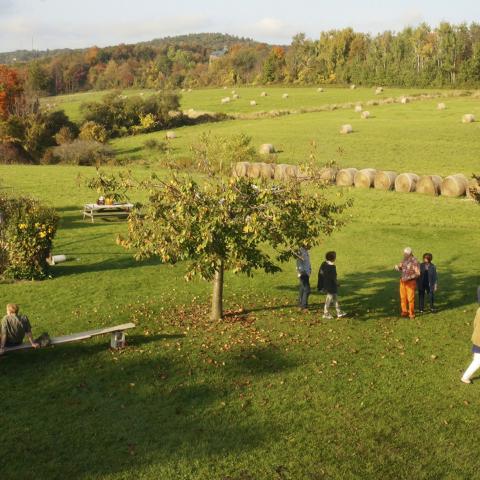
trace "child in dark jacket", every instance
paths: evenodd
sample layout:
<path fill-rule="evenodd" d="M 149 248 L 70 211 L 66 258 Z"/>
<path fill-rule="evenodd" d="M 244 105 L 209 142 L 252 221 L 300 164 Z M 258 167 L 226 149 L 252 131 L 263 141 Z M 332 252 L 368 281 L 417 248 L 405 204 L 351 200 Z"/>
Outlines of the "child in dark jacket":
<path fill-rule="evenodd" d="M 430 307 L 431 312 L 435 312 L 434 303 L 434 298 L 437 287 L 438 280 L 436 268 L 432 261 L 433 257 L 431 253 L 425 253 L 423 256 L 423 261 L 420 265 L 420 275 L 417 280 L 417 285 L 419 296 L 419 307 L 420 313 L 423 313 L 425 301 L 425 293 L 429 293 Z"/>
<path fill-rule="evenodd" d="M 327 293 L 324 309 L 324 313 L 323 318 L 330 319 L 334 318 L 329 311 L 332 303 L 334 303 L 338 319 L 347 315 L 341 309 L 338 300 L 338 292 L 337 273 L 335 264 L 336 258 L 336 252 L 331 251 L 326 253 L 326 261 L 323 262 L 320 268 L 318 276 L 318 281 L 317 290 Z"/>

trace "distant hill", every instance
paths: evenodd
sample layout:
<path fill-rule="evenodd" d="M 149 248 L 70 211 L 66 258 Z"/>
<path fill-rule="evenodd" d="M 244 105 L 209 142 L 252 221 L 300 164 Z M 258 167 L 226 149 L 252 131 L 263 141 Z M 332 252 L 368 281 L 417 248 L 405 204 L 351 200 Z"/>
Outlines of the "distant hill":
<path fill-rule="evenodd" d="M 132 45 L 138 45 L 158 47 L 166 45 L 172 45 L 176 46 L 189 45 L 203 46 L 205 49 L 213 51 L 221 49 L 226 46 L 229 47 L 235 44 L 255 44 L 259 43 L 252 39 L 219 33 L 195 33 L 191 34 L 159 38 L 144 42 L 138 42 Z M 82 49 L 75 49 L 31 50 L 19 50 L 8 52 L 0 52 L 0 64 L 12 64 L 29 62 L 30 60 L 49 58 L 62 55 L 81 53 L 86 51 L 91 47 L 87 47 Z M 104 47 L 108 49 L 116 46 Z"/>

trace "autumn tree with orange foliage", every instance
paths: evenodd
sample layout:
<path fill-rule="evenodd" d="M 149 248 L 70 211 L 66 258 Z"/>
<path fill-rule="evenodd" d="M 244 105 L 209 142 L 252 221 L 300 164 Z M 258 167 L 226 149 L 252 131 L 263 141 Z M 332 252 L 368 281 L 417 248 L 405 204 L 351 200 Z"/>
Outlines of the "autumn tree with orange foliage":
<path fill-rule="evenodd" d="M 16 71 L 4 65 L 0 65 L 0 119 L 6 119 L 12 112 L 16 101 L 23 93 L 23 82 L 19 77 Z"/>

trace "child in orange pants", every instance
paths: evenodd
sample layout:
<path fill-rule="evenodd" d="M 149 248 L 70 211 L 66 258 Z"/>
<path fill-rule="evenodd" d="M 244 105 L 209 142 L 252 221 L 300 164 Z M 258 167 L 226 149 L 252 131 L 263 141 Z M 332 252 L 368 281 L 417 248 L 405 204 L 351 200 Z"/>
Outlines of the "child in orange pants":
<path fill-rule="evenodd" d="M 401 312 L 401 317 L 410 317 L 411 319 L 415 318 L 415 295 L 417 283 L 417 279 L 420 274 L 420 267 L 418 261 L 414 256 L 411 247 L 404 248 L 404 256 L 403 261 L 395 266 L 395 269 L 401 273 L 400 286 Z"/>

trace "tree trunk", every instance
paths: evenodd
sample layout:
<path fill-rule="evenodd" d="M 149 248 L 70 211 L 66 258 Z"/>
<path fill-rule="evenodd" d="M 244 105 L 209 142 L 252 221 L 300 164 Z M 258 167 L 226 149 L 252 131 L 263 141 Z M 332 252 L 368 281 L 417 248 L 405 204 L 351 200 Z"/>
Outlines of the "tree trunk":
<path fill-rule="evenodd" d="M 212 320 L 219 320 L 223 318 L 223 295 L 224 273 L 224 265 L 222 261 L 215 275 L 213 285 L 213 286 L 211 317 Z"/>

